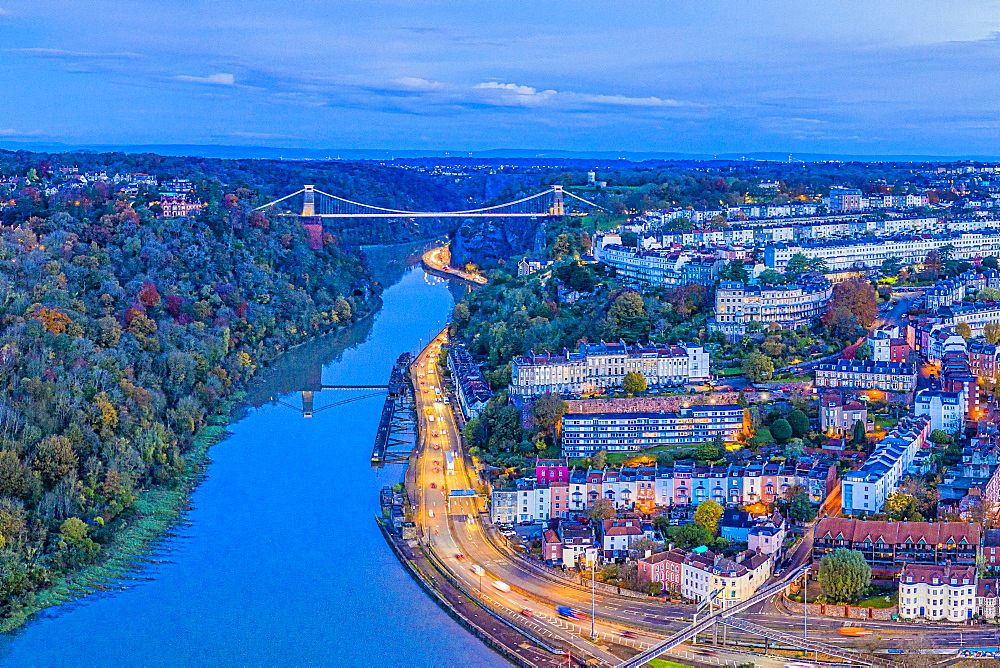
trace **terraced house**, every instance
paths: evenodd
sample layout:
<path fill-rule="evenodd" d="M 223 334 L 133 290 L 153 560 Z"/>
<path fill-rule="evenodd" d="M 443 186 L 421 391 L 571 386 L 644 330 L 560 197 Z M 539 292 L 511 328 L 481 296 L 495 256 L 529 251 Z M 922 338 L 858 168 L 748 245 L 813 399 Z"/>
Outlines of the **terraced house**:
<path fill-rule="evenodd" d="M 914 522 L 870 521 L 840 518 L 823 518 L 817 522 L 814 529 L 813 562 L 818 563 L 825 554 L 842 547 L 862 552 L 873 571 L 895 575 L 904 564 L 961 565 L 975 565 L 981 541 L 980 528 L 975 524 L 960 522 Z"/>
<path fill-rule="evenodd" d="M 912 365 L 893 362 L 877 362 L 869 360 L 848 360 L 841 359 L 831 362 L 818 364 L 815 368 L 816 387 L 864 389 L 876 389 L 885 391 L 906 392 L 914 391 L 916 384 L 916 370 Z"/>
<path fill-rule="evenodd" d="M 583 343 L 575 354 L 565 349 L 562 354 L 529 355 L 515 358 L 512 365 L 511 395 L 522 397 L 533 397 L 548 393 L 578 395 L 621 386 L 626 374 L 632 372 L 642 375 L 650 387 L 682 385 L 691 382 L 700 382 L 710 378 L 710 355 L 702 346 L 694 344 L 666 345 L 613 343 Z"/>

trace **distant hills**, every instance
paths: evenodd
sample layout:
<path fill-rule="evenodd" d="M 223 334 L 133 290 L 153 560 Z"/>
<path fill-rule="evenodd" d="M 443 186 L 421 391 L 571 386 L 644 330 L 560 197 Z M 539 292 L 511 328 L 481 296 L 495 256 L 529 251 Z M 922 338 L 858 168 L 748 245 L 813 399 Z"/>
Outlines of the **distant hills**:
<path fill-rule="evenodd" d="M 835 161 L 850 162 L 915 162 L 998 161 L 998 156 L 889 155 L 869 154 L 759 152 L 711 154 L 707 153 L 611 151 L 582 151 L 527 149 L 498 149 L 472 151 L 302 148 L 197 144 L 134 144 L 112 145 L 79 145 L 56 143 L 12 142 L 0 142 L 0 148 L 10 150 L 24 150 L 46 152 L 90 151 L 99 152 L 152 153 L 169 156 L 189 156 L 230 159 L 341 160 L 378 160 L 432 158 L 466 159 L 470 158 L 493 159 L 513 158 L 524 159 L 571 160 L 591 159 L 639 162 L 654 160 L 699 161 L 721 160 L 732 161 L 821 162 Z"/>

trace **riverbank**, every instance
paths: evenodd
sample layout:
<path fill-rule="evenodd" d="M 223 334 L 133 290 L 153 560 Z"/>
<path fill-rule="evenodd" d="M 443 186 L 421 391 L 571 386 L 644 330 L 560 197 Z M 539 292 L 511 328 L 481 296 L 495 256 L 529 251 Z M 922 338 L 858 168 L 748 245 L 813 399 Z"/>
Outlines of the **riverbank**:
<path fill-rule="evenodd" d="M 302 341 L 260 361 L 253 376 L 241 387 L 231 388 L 230 394 L 222 398 L 214 414 L 207 416 L 193 438 L 189 450 L 180 454 L 184 461 L 184 471 L 171 486 L 156 486 L 141 490 L 133 504 L 111 522 L 105 530 L 108 539 L 102 543 L 97 559 L 55 579 L 49 587 L 26 595 L 18 607 L 12 608 L 8 616 L 0 620 L 0 633 L 8 633 L 21 627 L 35 615 L 47 609 L 96 595 L 108 594 L 128 588 L 131 583 L 142 579 L 140 575 L 149 565 L 157 563 L 153 556 L 162 544 L 182 522 L 194 490 L 204 478 L 210 448 L 228 436 L 227 426 L 253 404 L 247 401 L 248 390 L 259 384 L 258 377 L 265 374 L 271 364 L 304 345 L 323 338 L 338 337 L 362 329 L 367 332 L 375 315 L 381 310 L 384 301 L 377 295 L 372 295 L 365 303 L 367 307 L 357 320 L 317 335 L 304 337 Z"/>

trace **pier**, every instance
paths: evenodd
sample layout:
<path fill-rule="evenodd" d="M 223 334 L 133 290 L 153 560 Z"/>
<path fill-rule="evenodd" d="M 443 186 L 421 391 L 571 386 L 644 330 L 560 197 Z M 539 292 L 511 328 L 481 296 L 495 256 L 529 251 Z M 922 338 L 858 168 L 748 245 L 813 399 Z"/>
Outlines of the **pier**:
<path fill-rule="evenodd" d="M 387 463 L 404 463 L 408 460 L 415 441 L 414 420 L 414 401 L 412 387 L 408 377 L 408 371 L 413 357 L 408 353 L 403 353 L 397 360 L 392 370 L 387 389 L 387 393 L 375 439 L 371 460 L 373 467 L 380 467 Z"/>

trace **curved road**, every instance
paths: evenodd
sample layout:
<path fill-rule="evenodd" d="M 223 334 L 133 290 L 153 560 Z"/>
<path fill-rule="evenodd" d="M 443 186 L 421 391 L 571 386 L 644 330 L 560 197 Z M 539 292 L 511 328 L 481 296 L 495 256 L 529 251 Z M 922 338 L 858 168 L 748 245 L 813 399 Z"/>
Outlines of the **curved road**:
<path fill-rule="evenodd" d="M 437 360 L 446 337 L 443 331 L 421 352 L 412 367 L 420 432 L 414 490 L 410 489 L 410 497 L 417 505 L 414 519 L 426 543 L 469 592 L 476 594 L 495 610 L 500 611 L 540 635 L 557 640 L 612 666 L 621 660 L 610 643 L 642 650 L 689 623 L 694 606 L 663 603 L 655 599 L 634 598 L 598 592 L 594 597 L 596 643 L 590 641 L 591 593 L 584 586 L 547 575 L 541 566 L 529 570 L 496 546 L 485 532 L 495 531 L 482 523 L 489 518 L 484 498 L 448 497 L 451 489 L 479 489 L 478 475 L 468 467 L 461 449 L 461 439 L 437 369 Z M 889 645 L 903 645 L 916 635 L 931 639 L 941 647 L 996 643 L 997 633 L 959 625 L 864 621 L 865 626 L 880 634 Z M 809 617 L 808 637 L 843 646 L 864 647 L 870 639 L 842 637 L 837 632 L 845 621 L 828 617 Z M 787 615 L 768 602 L 743 617 L 778 631 L 802 633 L 803 618 Z M 572 622 L 555 616 L 556 605 L 572 606 L 583 613 L 582 619 Z M 809 559 L 810 541 L 802 541 L 792 556 L 796 563 Z M 729 638 L 758 642 L 758 638 L 730 632 Z M 448 471 L 446 453 L 454 454 L 454 471 Z M 510 591 L 499 590 L 492 583 L 498 580 L 511 587 Z M 635 633 L 635 638 L 622 637 L 623 630 Z M 482 568 L 482 576 L 473 570 L 474 565 Z"/>

